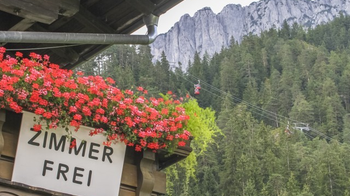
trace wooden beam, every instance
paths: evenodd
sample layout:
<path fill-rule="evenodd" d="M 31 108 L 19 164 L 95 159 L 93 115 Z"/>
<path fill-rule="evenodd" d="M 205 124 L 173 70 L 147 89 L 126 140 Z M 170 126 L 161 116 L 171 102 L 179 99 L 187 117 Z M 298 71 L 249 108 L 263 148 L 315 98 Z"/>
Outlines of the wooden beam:
<path fill-rule="evenodd" d="M 0 177 L 0 190 L 3 190 L 3 187 L 7 187 L 8 191 L 9 190 L 16 195 L 25 196 L 45 196 L 49 195 L 66 196 L 72 196 L 74 195 L 60 193 L 53 191 L 37 187 L 28 186 L 28 185 L 16 182 L 11 181 L 6 179 L 1 179 Z M 3 194 L 0 194 L 0 196 L 3 196 Z M 1 159 L 0 161 L 0 166 L 1 164 Z M 14 194 L 9 194 L 12 195 Z"/>
<path fill-rule="evenodd" d="M 120 184 L 127 185 L 129 187 L 137 187 L 137 167 L 135 165 L 129 164 L 124 164 L 123 169 L 122 177 L 121 181 L 122 183 Z"/>
<path fill-rule="evenodd" d="M 151 195 L 152 192 L 155 184 L 155 173 L 154 175 L 155 169 L 155 153 L 149 150 L 146 150 L 142 152 L 142 157 L 138 166 L 138 174 L 137 176 L 138 180 L 138 184 L 136 192 L 136 196 L 147 196 Z"/>
<path fill-rule="evenodd" d="M 162 194 L 166 194 L 166 174 L 162 172 L 156 171 L 155 174 L 155 185 L 153 189 L 153 193 L 154 192 Z"/>
<path fill-rule="evenodd" d="M 0 157 L 1 157 L 5 142 L 3 135 L 2 129 L 6 119 L 6 111 L 4 110 L 0 110 Z"/>
<path fill-rule="evenodd" d="M 152 0 L 150 1 L 157 5 L 158 4 L 162 3 L 163 2 L 165 1 L 163 0 Z"/>
<path fill-rule="evenodd" d="M 180 147 L 176 149 L 174 153 L 170 155 L 165 155 L 168 153 L 163 150 L 161 150 L 158 154 L 159 155 L 158 158 L 159 163 L 158 167 L 159 167 L 158 169 L 162 170 L 169 166 L 174 164 L 186 158 L 192 152 L 192 148 L 190 146 L 190 142 L 189 142 L 184 146 Z"/>
<path fill-rule="evenodd" d="M 144 14 L 149 15 L 147 14 L 152 14 L 155 8 L 156 8 L 156 4 L 152 2 L 149 0 L 127 0 L 125 1 L 134 7 L 139 11 Z"/>
<path fill-rule="evenodd" d="M 85 7 L 89 7 L 93 5 L 99 1 L 100 0 L 86 0 L 84 4 Z"/>
<path fill-rule="evenodd" d="M 1 185 L 1 180 L 0 183 L 0 191 L 10 193 L 12 194 L 8 194 L 4 193 L 4 196 L 7 195 L 11 195 L 30 196 L 39 196 L 48 195 L 48 192 L 44 193 L 35 193 L 32 191 L 28 192 L 23 190 L 25 188 L 20 189 L 20 185 L 16 185 L 16 187 L 12 186 L 11 188 L 11 182 L 6 182 L 6 184 L 4 183 L 6 186 Z M 135 196 L 135 191 L 129 190 L 123 187 L 121 187 L 119 194 L 119 196 Z M 59 193 L 50 192 L 53 193 L 49 195 L 64 195 L 62 194 L 57 194 Z M 12 184 L 14 184 L 13 182 Z M 0 194 L 1 196 L 1 192 Z"/>
<path fill-rule="evenodd" d="M 133 191 L 123 189 L 123 188 L 122 186 L 119 192 L 119 196 L 135 196 L 135 192 Z"/>
<path fill-rule="evenodd" d="M 12 162 L 9 162 L 5 160 L 1 160 L 0 158 L 0 169 L 1 167 L 0 174 L 0 179 L 11 180 L 12 176 L 13 169 L 14 165 Z"/>
<path fill-rule="evenodd" d="M 74 15 L 79 11 L 80 1 L 81 0 L 59 0 L 59 12 L 62 16 L 63 15 L 67 17 L 70 17 Z"/>
<path fill-rule="evenodd" d="M 7 132 L 3 132 L 3 137 L 5 142 L 4 143 L 4 147 L 2 153 L 3 156 L 12 157 L 10 158 L 15 158 L 16 151 L 17 147 L 18 139 L 18 135 L 12 134 Z"/>
<path fill-rule="evenodd" d="M 144 24 L 145 25 L 143 21 L 143 14 L 139 14 L 137 17 L 135 14 L 132 20 L 130 20 L 122 25 L 119 25 L 117 29 L 118 32 L 122 32 L 127 34 L 131 33 L 135 31 L 135 29 L 141 28 Z M 134 14 L 135 13 L 131 12 L 130 13 L 125 15 L 124 18 L 128 18 Z M 135 10 L 134 12 L 136 12 Z"/>
<path fill-rule="evenodd" d="M 116 31 L 103 21 L 99 19 L 93 14 L 85 8 L 82 6 L 81 5 L 78 13 L 74 15 L 74 19 L 75 19 L 86 26 L 87 27 L 94 30 L 94 32 L 103 33 L 116 33 Z"/>
<path fill-rule="evenodd" d="M 43 196 L 43 194 L 30 193 L 22 191 L 22 190 L 17 189 L 9 187 L 3 186 L 0 185 L 0 190 L 3 194 L 3 196 L 18 196 L 16 195 L 21 196 Z M 1 196 L 1 192 L 0 194 Z"/>
<path fill-rule="evenodd" d="M 8 31 L 24 31 L 31 27 L 34 23 L 35 25 L 35 21 L 28 19 L 24 19 L 22 20 L 10 28 Z"/>
<path fill-rule="evenodd" d="M 174 0 L 172 1 L 163 1 L 158 3 L 160 4 L 158 4 L 156 9 L 154 10 L 153 14 L 159 16 L 165 13 L 173 7 L 182 2 L 184 0 Z"/>
<path fill-rule="evenodd" d="M 124 186 L 129 187 L 133 187 L 135 190 L 138 185 L 137 178 L 138 178 L 137 167 L 134 165 L 125 163 L 123 167 L 122 177 L 121 181 L 121 185 Z M 155 181 L 153 189 L 153 193 L 157 193 L 164 194 L 166 193 L 166 177 L 165 173 L 158 171 L 154 171 L 154 175 Z"/>
<path fill-rule="evenodd" d="M 0 3 L 0 10 L 15 15 L 17 15 L 24 18 L 36 21 L 47 24 L 50 24 L 58 18 L 59 8 L 58 1 L 46 0 L 1 0 Z"/>

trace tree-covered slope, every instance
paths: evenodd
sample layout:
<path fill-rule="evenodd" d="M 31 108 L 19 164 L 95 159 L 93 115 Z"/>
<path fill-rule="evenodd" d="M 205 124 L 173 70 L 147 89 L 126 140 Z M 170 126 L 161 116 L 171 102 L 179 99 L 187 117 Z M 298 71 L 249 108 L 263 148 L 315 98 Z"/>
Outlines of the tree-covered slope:
<path fill-rule="evenodd" d="M 149 47 L 114 46 L 80 68 L 90 73 L 113 77 L 121 88 L 134 85 L 142 85 L 152 93 L 172 91 L 180 97 L 189 94 L 196 99 L 201 107 L 211 107 L 216 111 L 217 123 L 223 134 L 217 134 L 214 144 L 210 145 L 206 152 L 198 155 L 195 177 L 189 181 L 183 180 L 187 169 L 177 166 L 167 172 L 172 172 L 168 186 L 170 195 L 187 195 L 196 196 L 200 195 L 217 196 L 245 195 L 253 196 L 270 195 L 287 196 L 341 196 L 350 195 L 350 60 L 349 55 L 350 17 L 341 16 L 330 23 L 305 32 L 299 25 L 288 26 L 286 22 L 280 30 L 270 29 L 259 36 L 253 35 L 245 36 L 240 45 L 232 39 L 230 46 L 209 58 L 207 54 L 202 58 L 196 53 L 186 73 L 167 61 L 163 53 L 162 60 L 152 65 Z M 304 132 L 293 128 L 295 123 L 308 123 L 310 130 Z M 199 95 L 193 95 L 194 86 L 200 79 L 202 88 Z"/>

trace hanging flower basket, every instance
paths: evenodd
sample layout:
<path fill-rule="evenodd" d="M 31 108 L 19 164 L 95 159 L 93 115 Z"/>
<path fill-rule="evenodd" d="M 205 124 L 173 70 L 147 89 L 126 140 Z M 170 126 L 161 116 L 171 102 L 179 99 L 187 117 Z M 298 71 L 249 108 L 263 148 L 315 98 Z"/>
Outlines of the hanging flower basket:
<path fill-rule="evenodd" d="M 58 65 L 49 62 L 49 57 L 31 53 L 29 58 L 23 58 L 22 53 L 17 52 L 15 57 L 4 56 L 6 48 L 0 48 L 0 108 L 8 108 L 18 113 L 25 109 L 41 116 L 35 120 L 33 131 L 39 131 L 43 129 L 54 129 L 58 127 L 66 128 L 67 136 L 72 135 L 67 126 L 73 126 L 77 132 L 82 125 L 96 128 L 88 133 L 92 136 L 98 134 L 105 134 L 106 140 L 103 144 L 108 146 L 115 142 L 122 142 L 138 151 L 148 149 L 155 151 L 163 149 L 171 152 L 179 146 L 184 146 L 189 139 L 191 135 L 186 129 L 187 122 L 189 118 L 179 100 L 174 100 L 169 97 L 161 98 L 147 98 L 147 91 L 139 86 L 136 92 L 129 90 L 122 90 L 115 86 L 114 80 L 110 78 L 105 79 L 99 76 L 84 76 L 82 72 L 75 73 L 70 70 L 60 69 Z M 75 146 L 73 141 L 71 146 Z"/>

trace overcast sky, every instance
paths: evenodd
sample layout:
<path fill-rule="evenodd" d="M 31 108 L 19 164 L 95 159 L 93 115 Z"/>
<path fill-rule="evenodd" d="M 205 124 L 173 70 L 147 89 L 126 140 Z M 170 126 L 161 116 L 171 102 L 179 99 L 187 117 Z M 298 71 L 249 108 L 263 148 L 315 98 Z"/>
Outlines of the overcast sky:
<path fill-rule="evenodd" d="M 204 7 L 210 7 L 213 11 L 213 12 L 217 14 L 218 13 L 222 10 L 225 5 L 230 4 L 241 4 L 242 6 L 246 6 L 250 4 L 252 2 L 257 1 L 259 0 L 185 0 L 181 2 L 181 3 L 174 7 L 164 14 L 160 16 L 158 27 L 158 32 L 161 33 L 166 33 L 181 17 L 182 16 L 187 13 L 191 16 L 193 16 L 195 12 Z M 148 31 L 144 28 L 134 33 L 139 34 L 144 34 Z"/>

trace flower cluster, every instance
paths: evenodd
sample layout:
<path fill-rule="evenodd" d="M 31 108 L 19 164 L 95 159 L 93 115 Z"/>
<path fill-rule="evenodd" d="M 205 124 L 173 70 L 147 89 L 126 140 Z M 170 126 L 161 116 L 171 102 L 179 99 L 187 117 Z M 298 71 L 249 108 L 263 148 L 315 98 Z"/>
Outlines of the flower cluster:
<path fill-rule="evenodd" d="M 92 136 L 96 134 L 104 134 L 106 138 L 105 145 L 110 145 L 114 142 L 121 141 L 139 151 L 143 149 L 150 149 L 154 151 L 161 149 L 171 150 L 179 146 L 184 146 L 190 135 L 186 128 L 189 117 L 181 106 L 181 101 L 165 98 L 146 98 L 147 91 L 139 86 L 136 92 L 129 90 L 121 90 L 115 86 L 114 80 L 110 78 L 105 79 L 99 76 L 86 76 L 81 72 L 75 73 L 69 70 L 60 69 L 58 65 L 50 63 L 47 55 L 42 56 L 34 53 L 30 53 L 30 58 L 23 58 L 22 53 L 17 52 L 15 57 L 4 57 L 5 48 L 0 48 L 0 108 L 9 108 L 19 113 L 24 109 L 41 116 L 33 127 L 34 131 L 41 131 L 43 122 L 49 128 L 73 126 L 77 132 L 81 125 L 96 127 L 88 133 Z"/>

